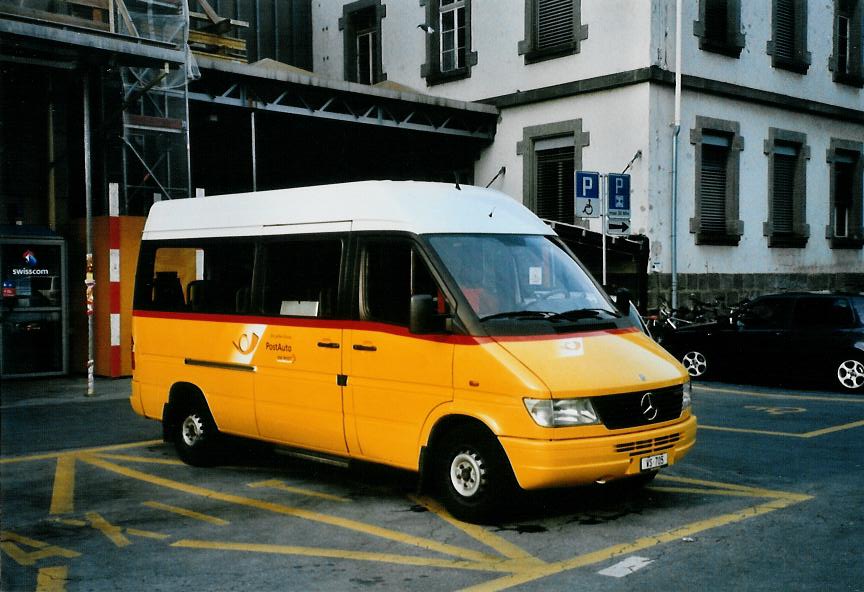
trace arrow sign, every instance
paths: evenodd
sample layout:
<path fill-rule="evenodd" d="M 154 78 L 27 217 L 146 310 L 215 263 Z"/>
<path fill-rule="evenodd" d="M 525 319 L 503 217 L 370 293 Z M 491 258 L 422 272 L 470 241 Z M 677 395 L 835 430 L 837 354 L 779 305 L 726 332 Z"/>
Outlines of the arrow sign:
<path fill-rule="evenodd" d="M 631 227 L 629 219 L 614 219 L 616 220 L 609 219 L 607 225 L 607 230 L 608 234 L 623 235 L 627 234 Z"/>

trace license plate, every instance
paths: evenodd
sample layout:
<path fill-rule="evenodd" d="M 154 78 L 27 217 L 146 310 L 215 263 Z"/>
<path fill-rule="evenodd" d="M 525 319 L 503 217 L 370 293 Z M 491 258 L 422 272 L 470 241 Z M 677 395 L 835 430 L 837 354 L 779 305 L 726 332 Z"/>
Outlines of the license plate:
<path fill-rule="evenodd" d="M 640 458 L 640 467 L 642 471 L 657 469 L 668 465 L 668 452 L 656 455 Z"/>

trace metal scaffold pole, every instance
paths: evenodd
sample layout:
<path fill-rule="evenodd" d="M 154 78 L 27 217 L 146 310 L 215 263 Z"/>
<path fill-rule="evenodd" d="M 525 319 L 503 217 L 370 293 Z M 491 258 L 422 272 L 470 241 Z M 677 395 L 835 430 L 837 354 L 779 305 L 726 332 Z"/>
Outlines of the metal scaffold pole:
<path fill-rule="evenodd" d="M 94 380 L 94 319 L 95 283 L 93 253 L 92 187 L 91 170 L 90 102 L 89 77 L 85 74 L 83 82 L 83 126 L 84 148 L 84 171 L 86 222 L 86 272 L 85 276 L 86 296 L 86 310 L 88 326 L 87 381 L 87 396 L 95 395 Z"/>

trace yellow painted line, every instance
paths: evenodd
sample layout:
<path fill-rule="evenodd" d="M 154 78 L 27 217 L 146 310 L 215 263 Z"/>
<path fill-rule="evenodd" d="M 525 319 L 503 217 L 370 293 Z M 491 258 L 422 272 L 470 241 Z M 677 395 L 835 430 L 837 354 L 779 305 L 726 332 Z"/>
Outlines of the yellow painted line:
<path fill-rule="evenodd" d="M 143 502 L 143 505 L 152 508 L 169 512 L 186 517 L 216 525 L 223 527 L 231 523 L 223 519 L 186 509 L 154 501 Z"/>
<path fill-rule="evenodd" d="M 130 455 L 111 454 L 105 453 L 100 453 L 96 456 L 109 460 L 113 460 L 152 464 L 157 464 L 175 466 L 182 466 L 186 464 L 181 461 L 172 459 L 152 458 Z"/>
<path fill-rule="evenodd" d="M 94 512 L 88 512 L 85 516 L 92 527 L 99 531 L 118 547 L 125 547 L 131 544 L 129 540 L 122 533 L 122 529 L 111 524 L 100 515 Z"/>
<path fill-rule="evenodd" d="M 673 493 L 692 494 L 703 495 L 703 494 L 719 496 L 740 497 L 745 497 L 752 498 L 753 495 L 745 492 L 729 490 L 715 490 L 699 488 L 670 487 L 653 485 L 648 488 L 652 491 L 667 493 Z"/>
<path fill-rule="evenodd" d="M 480 526 L 459 521 L 451 516 L 438 502 L 430 498 L 409 496 L 410 500 L 425 507 L 444 521 L 461 530 L 468 535 L 507 558 L 535 564 L 544 564 L 542 560 L 534 556 L 502 537 Z"/>
<path fill-rule="evenodd" d="M 68 579 L 68 566 L 56 566 L 50 567 L 40 568 L 37 575 L 37 579 L 36 592 L 65 592 Z"/>
<path fill-rule="evenodd" d="M 57 460 L 53 488 L 52 496 L 49 514 L 53 516 L 71 513 L 74 508 L 75 464 L 75 457 L 67 454 L 59 456 Z"/>
<path fill-rule="evenodd" d="M 511 573 L 518 567 L 500 559 L 483 561 L 461 560 L 452 560 L 393 554 L 323 548 L 292 546 L 194 540 L 182 540 L 172 543 L 172 547 L 274 554 L 366 561 L 394 564 L 467 570 Z"/>
<path fill-rule="evenodd" d="M 841 425 L 808 432 L 801 437 L 810 438 L 817 437 L 828 434 L 860 427 L 864 427 L 864 420 L 857 421 Z"/>
<path fill-rule="evenodd" d="M 827 396 L 805 395 L 773 393 L 766 393 L 755 391 L 744 391 L 727 388 L 717 387 L 711 387 L 700 385 L 694 385 L 694 390 L 696 394 L 713 394 L 717 393 L 730 394 L 752 397 L 775 399 L 785 399 L 819 401 L 830 402 L 864 403 L 864 399 L 838 396 Z"/>
<path fill-rule="evenodd" d="M 270 480 L 247 484 L 247 487 L 254 488 L 270 488 L 282 491 L 310 497 L 315 497 L 331 501 L 347 503 L 352 500 L 331 494 L 290 486 L 280 480 Z"/>
<path fill-rule="evenodd" d="M 666 543 L 680 540 L 685 537 L 759 516 L 787 507 L 797 502 L 790 499 L 774 499 L 766 503 L 746 508 L 740 511 L 726 514 L 686 525 L 654 535 L 640 538 L 632 542 L 608 547 L 600 550 L 541 567 L 529 568 L 521 572 L 465 589 L 474 592 L 491 592 L 505 589 L 585 566 L 607 561 L 616 557 L 627 555 Z"/>
<path fill-rule="evenodd" d="M 39 560 L 55 556 L 67 558 L 74 558 L 80 556 L 80 553 L 30 538 L 8 531 L 0 531 L 0 549 L 8 555 L 21 566 L 30 566 L 35 564 Z M 37 551 L 26 551 L 18 545 L 22 545 L 36 549 Z"/>
<path fill-rule="evenodd" d="M 665 481 L 670 481 L 685 484 L 697 485 L 718 490 L 728 490 L 748 493 L 752 497 L 758 497 L 784 499 L 795 502 L 807 501 L 813 498 L 811 495 L 760 488 L 749 486 L 707 480 L 703 480 L 670 475 L 661 475 L 658 476 L 658 480 Z"/>
<path fill-rule="evenodd" d="M 74 519 L 52 518 L 53 522 L 67 526 L 80 527 L 87 526 L 87 523 L 83 521 Z"/>
<path fill-rule="evenodd" d="M 432 539 L 411 535 L 361 522 L 330 515 L 232 494 L 228 494 L 160 477 L 109 462 L 93 456 L 80 456 L 81 461 L 127 477 L 170 489 L 229 503 L 330 525 L 452 556 L 471 561 L 497 561 L 497 557 L 476 551 L 438 542 Z"/>
<path fill-rule="evenodd" d="M 143 530 L 136 529 L 132 528 L 128 528 L 124 531 L 129 535 L 134 536 L 159 540 L 164 540 L 170 538 L 170 535 L 166 534 Z"/>
<path fill-rule="evenodd" d="M 43 453 L 32 455 L 16 457 L 0 458 L 0 464 L 10 464 L 54 459 L 60 456 L 72 454 L 76 455 L 83 454 L 90 454 L 120 450 L 139 448 L 152 445 L 161 444 L 163 440 L 150 440 L 124 444 L 97 447 L 77 449 Z"/>

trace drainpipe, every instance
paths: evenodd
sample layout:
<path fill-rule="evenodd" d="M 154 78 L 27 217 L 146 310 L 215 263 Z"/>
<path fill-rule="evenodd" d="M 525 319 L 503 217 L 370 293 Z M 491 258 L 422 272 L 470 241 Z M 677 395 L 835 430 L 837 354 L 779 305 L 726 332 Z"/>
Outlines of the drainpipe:
<path fill-rule="evenodd" d="M 86 396 L 94 396 L 94 365 L 94 292 L 95 284 L 93 250 L 92 188 L 91 183 L 91 148 L 90 115 L 90 87 L 89 72 L 85 72 L 83 78 L 83 123 L 85 204 L 86 220 L 85 224 L 86 232 L 86 273 L 85 277 L 86 295 L 86 308 L 88 327 L 87 391 Z"/>
<path fill-rule="evenodd" d="M 676 32 L 675 65 L 676 69 L 675 76 L 675 109 L 673 129 L 672 170 L 671 217 L 671 305 L 674 310 L 678 305 L 677 249 L 678 164 L 678 152 L 681 118 L 681 91 L 682 69 L 682 44 L 681 40 L 682 28 L 682 5 L 681 0 L 676 0 L 676 9 L 675 24 Z"/>

